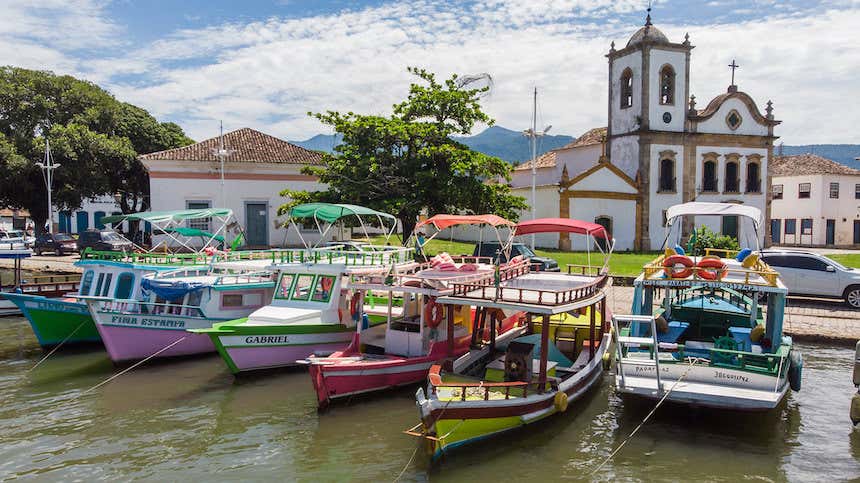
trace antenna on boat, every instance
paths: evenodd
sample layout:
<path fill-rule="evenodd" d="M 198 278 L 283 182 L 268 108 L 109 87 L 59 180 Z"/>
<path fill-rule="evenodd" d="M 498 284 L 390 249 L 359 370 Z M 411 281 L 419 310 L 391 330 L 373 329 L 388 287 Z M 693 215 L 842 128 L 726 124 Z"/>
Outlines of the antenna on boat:
<path fill-rule="evenodd" d="M 536 127 L 537 117 L 537 87 L 534 87 L 533 106 L 532 127 L 523 131 L 523 135 L 531 140 L 531 162 L 532 184 L 531 188 L 532 194 L 531 204 L 532 212 L 532 219 L 536 219 L 536 183 L 537 171 L 536 173 L 537 151 L 536 142 L 538 137 L 543 137 L 551 129 L 551 125 L 546 126 L 542 131 L 537 131 Z M 531 242 L 531 249 L 535 250 L 535 235 L 532 233 Z"/>

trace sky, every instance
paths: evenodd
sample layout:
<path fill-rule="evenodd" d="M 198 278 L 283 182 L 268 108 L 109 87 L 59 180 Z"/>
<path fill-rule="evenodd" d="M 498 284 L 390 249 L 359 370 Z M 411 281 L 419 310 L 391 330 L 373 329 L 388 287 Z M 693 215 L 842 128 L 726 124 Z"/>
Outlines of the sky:
<path fill-rule="evenodd" d="M 406 97 L 411 78 L 407 66 L 424 67 L 440 75 L 490 73 L 494 87 L 484 102 L 485 111 L 501 126 L 522 130 L 531 124 L 531 90 L 538 87 L 540 125 L 552 125 L 552 134 L 578 135 L 591 128 L 606 125 L 607 63 L 605 56 L 613 40 L 619 49 L 644 22 L 647 0 L 470 0 L 466 1 L 226 0 L 26 0 L 0 0 L 0 63 L 73 75 L 95 82 L 122 100 L 144 107 L 162 121 L 178 122 L 192 138 L 200 140 L 216 135 L 222 119 L 226 131 L 248 126 L 285 139 L 300 140 L 331 130 L 306 114 L 330 110 L 387 115 L 392 105 Z M 652 22 L 674 42 L 681 42 L 687 32 L 693 45 L 690 86 L 700 108 L 728 88 L 731 73 L 727 65 L 738 60 L 737 84 L 763 108 L 772 99 L 776 118 L 784 122 L 775 132 L 787 144 L 860 143 L 860 48 L 860 0 L 654 0 Z"/>

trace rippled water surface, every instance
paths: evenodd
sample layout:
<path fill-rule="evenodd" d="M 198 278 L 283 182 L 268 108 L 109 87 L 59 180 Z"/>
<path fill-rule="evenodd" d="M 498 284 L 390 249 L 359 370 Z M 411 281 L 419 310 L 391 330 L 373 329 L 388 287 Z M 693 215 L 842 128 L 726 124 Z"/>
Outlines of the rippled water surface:
<path fill-rule="evenodd" d="M 668 406 L 662 408 L 600 473 L 589 474 L 644 418 L 651 406 L 622 401 L 612 392 L 610 376 L 571 411 L 540 424 L 451 455 L 431 470 L 413 438 L 400 432 L 418 423 L 412 389 L 400 390 L 376 398 L 355 400 L 318 415 L 310 379 L 300 369 L 235 380 L 217 356 L 146 364 L 89 393 L 83 392 L 117 372 L 102 349 L 60 351 L 34 370 L 27 372 L 43 355 L 23 318 L 0 318 L 0 478 L 27 477 L 44 480 L 141 479 L 175 480 L 210 479 L 393 481 L 415 455 L 403 474 L 402 480 L 489 481 L 607 480 L 650 481 L 840 481 L 860 478 L 860 430 L 853 431 L 847 414 L 854 389 L 851 383 L 852 349 L 800 344 L 804 357 L 803 392 L 791 394 L 785 406 L 771 415 L 722 414 Z"/>

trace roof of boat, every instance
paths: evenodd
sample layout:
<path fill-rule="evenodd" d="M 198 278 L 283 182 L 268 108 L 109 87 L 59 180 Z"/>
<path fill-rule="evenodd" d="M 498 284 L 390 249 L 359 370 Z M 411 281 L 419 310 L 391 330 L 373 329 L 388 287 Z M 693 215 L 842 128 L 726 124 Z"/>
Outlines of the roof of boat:
<path fill-rule="evenodd" d="M 31 257 L 33 252 L 28 249 L 0 249 L 0 259 L 19 259 Z"/>
<path fill-rule="evenodd" d="M 135 220 L 144 221 L 157 224 L 172 221 L 177 222 L 194 219 L 200 219 L 218 216 L 222 217 L 229 216 L 233 214 L 232 210 L 225 208 L 206 208 L 204 209 L 194 209 L 167 211 L 153 211 L 125 214 L 106 216 L 101 219 L 101 223 L 113 223 L 122 221 Z"/>
<path fill-rule="evenodd" d="M 84 260 L 80 260 L 74 263 L 75 266 L 108 266 L 124 268 L 132 270 L 163 271 L 169 271 L 181 268 L 177 265 L 170 265 L 140 264 L 136 263 L 110 260 L 105 260 L 88 259 Z M 194 268 L 193 266 L 184 268 Z"/>
<path fill-rule="evenodd" d="M 604 226 L 594 223 L 575 219 L 563 218 L 540 218 L 521 222 L 516 225 L 515 235 L 523 235 L 541 233 L 573 233 L 586 235 L 590 235 L 596 238 L 608 238 L 609 236 Z"/>
<path fill-rule="evenodd" d="M 762 215 L 761 210 L 753 206 L 730 203 L 698 202 L 690 202 L 676 205 L 674 205 L 668 208 L 666 216 L 667 220 L 667 225 L 671 225 L 674 219 L 683 216 L 743 216 L 751 219 L 755 223 L 756 227 L 760 226 L 762 219 Z"/>
<path fill-rule="evenodd" d="M 291 208 L 289 216 L 293 218 L 315 218 L 331 223 L 348 216 L 377 216 L 393 220 L 397 219 L 393 215 L 357 205 L 347 204 L 321 203 L 306 203 Z"/>
<path fill-rule="evenodd" d="M 437 214 L 416 224 L 415 231 L 426 225 L 433 225 L 436 229 L 440 231 L 453 226 L 465 224 L 476 225 L 486 224 L 495 227 L 506 225 L 505 226 L 513 227 L 515 223 L 493 214 L 467 215 Z"/>

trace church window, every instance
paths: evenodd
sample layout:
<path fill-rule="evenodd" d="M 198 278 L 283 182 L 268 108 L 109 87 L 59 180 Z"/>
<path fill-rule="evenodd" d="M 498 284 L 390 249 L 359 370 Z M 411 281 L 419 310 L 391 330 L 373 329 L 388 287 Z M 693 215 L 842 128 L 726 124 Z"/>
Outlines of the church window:
<path fill-rule="evenodd" d="M 738 112 L 734 109 L 726 116 L 726 122 L 730 129 L 735 130 L 740 126 L 742 122 L 742 118 Z"/>
<path fill-rule="evenodd" d="M 756 162 L 749 162 L 747 165 L 746 193 L 761 193 L 760 165 Z"/>
<path fill-rule="evenodd" d="M 623 71 L 620 82 L 621 90 L 620 94 L 621 94 L 620 106 L 622 109 L 631 107 L 633 104 L 633 74 L 632 69 L 628 68 Z"/>
<path fill-rule="evenodd" d="M 811 196 L 811 183 L 800 183 L 798 187 L 798 199 L 809 199 Z"/>
<path fill-rule="evenodd" d="M 837 182 L 831 182 L 829 188 L 829 194 L 831 199 L 838 199 L 839 197 L 839 183 Z"/>
<path fill-rule="evenodd" d="M 774 184 L 772 188 L 773 199 L 775 200 L 779 199 L 783 199 L 783 185 L 781 184 Z"/>
<path fill-rule="evenodd" d="M 726 164 L 725 181 L 724 192 L 733 193 L 738 193 L 739 191 L 738 167 L 738 163 L 734 161 L 731 161 Z"/>
<path fill-rule="evenodd" d="M 675 71 L 671 66 L 667 64 L 660 70 L 660 104 L 666 105 L 670 105 L 674 104 L 675 92 Z"/>
<path fill-rule="evenodd" d="M 675 165 L 674 159 L 663 158 L 660 163 L 659 184 L 659 192 L 672 192 L 676 191 Z"/>
<path fill-rule="evenodd" d="M 604 228 L 607 234 L 607 238 L 595 238 L 595 242 L 598 248 L 605 251 L 608 247 L 607 239 L 611 237 L 612 229 L 612 219 L 608 216 L 602 215 L 595 218 L 594 222 Z"/>
<path fill-rule="evenodd" d="M 717 192 L 716 162 L 709 160 L 705 161 L 703 169 L 703 183 L 702 190 L 705 192 Z"/>

